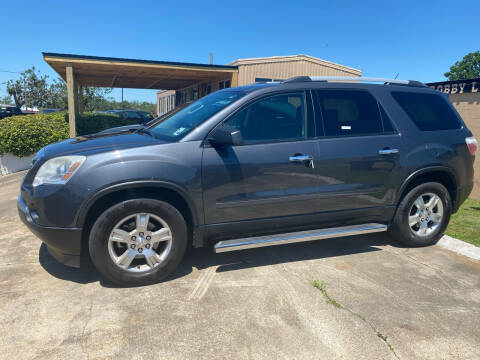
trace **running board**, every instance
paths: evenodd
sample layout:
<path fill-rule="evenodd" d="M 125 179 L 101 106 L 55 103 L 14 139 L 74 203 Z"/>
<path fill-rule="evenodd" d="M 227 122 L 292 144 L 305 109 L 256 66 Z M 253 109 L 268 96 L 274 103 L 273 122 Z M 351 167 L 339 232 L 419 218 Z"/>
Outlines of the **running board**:
<path fill-rule="evenodd" d="M 221 241 L 215 244 L 214 249 L 214 253 L 219 253 L 246 249 L 285 244 L 308 241 L 357 235 L 373 233 L 387 231 L 387 225 L 372 223 L 366 224 L 320 229 L 306 231 L 277 234 L 265 236 L 251 237 L 231 240 Z"/>

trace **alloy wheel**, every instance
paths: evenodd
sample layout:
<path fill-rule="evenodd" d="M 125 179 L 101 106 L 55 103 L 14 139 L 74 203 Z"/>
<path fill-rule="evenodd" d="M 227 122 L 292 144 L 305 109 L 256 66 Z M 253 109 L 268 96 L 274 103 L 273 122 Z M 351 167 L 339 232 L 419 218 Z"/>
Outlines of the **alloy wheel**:
<path fill-rule="evenodd" d="M 172 236 L 171 231 L 167 223 L 159 217 L 150 213 L 135 213 L 124 218 L 115 225 L 109 236 L 108 243 L 108 250 L 110 257 L 114 264 L 124 270 L 131 272 L 146 272 L 155 268 L 165 261 L 170 252 L 172 244 Z"/>
<path fill-rule="evenodd" d="M 419 236 L 426 237 L 435 231 L 441 224 L 444 213 L 443 203 L 439 196 L 433 193 L 426 193 L 419 196 L 412 205 L 409 212 L 409 227 L 414 234 Z"/>

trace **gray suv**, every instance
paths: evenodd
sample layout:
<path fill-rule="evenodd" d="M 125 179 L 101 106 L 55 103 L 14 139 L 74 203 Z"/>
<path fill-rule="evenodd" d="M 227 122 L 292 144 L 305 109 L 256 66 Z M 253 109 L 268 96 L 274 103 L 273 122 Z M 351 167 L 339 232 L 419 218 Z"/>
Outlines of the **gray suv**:
<path fill-rule="evenodd" d="M 105 278 L 122 285 L 140 285 L 163 280 L 178 267 L 188 246 L 200 247 L 213 243 L 215 252 L 220 252 L 287 243 L 385 231 L 398 240 L 410 246 L 432 245 L 442 236 L 451 216 L 468 196 L 473 187 L 473 165 L 477 142 L 445 96 L 415 81 L 356 78 L 323 78 L 297 77 L 282 82 L 258 84 L 217 91 L 168 116 L 139 129 L 78 137 L 48 146 L 39 151 L 23 181 L 18 199 L 19 214 L 24 222 L 48 247 L 50 253 L 60 262 L 70 266 L 79 266 L 81 256 L 89 256 L 98 270 Z"/>

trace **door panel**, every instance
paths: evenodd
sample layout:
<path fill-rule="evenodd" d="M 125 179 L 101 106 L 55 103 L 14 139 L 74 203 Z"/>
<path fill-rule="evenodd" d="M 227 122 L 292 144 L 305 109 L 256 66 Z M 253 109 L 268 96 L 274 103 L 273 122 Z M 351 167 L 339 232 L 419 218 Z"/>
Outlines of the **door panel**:
<path fill-rule="evenodd" d="M 305 214 L 315 212 L 318 204 L 318 180 L 316 174 L 315 161 L 289 161 L 292 156 L 310 155 L 316 160 L 317 154 L 317 145 L 315 140 L 301 140 L 297 141 L 215 148 L 205 147 L 203 157 L 203 175 L 205 220 L 207 224 Z"/>
<path fill-rule="evenodd" d="M 395 177 L 400 175 L 400 160 L 402 155 L 401 136 L 394 131 L 386 113 L 382 109 L 375 98 L 367 91 L 353 90 L 333 90 L 314 91 L 314 98 L 315 113 L 318 115 L 317 124 L 322 123 L 326 136 L 318 141 L 319 151 L 318 164 L 319 186 L 319 195 L 323 197 L 322 206 L 332 211 L 358 209 L 393 205 L 395 193 L 394 182 Z"/>
<path fill-rule="evenodd" d="M 399 135 L 380 135 L 376 136 L 332 138 L 319 140 L 319 154 L 316 164 L 318 168 L 319 184 L 319 195 L 323 198 L 322 207 L 332 210 L 343 210 L 392 205 L 395 197 L 394 177 L 401 175 L 399 171 L 401 151 L 401 139 Z M 382 155 L 378 152 L 384 149 L 396 149 L 400 152 Z"/>

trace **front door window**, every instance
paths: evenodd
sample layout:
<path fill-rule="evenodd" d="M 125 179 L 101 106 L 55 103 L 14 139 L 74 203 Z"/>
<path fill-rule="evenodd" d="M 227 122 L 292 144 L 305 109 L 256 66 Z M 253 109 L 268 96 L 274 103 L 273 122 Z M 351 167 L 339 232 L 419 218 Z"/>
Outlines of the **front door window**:
<path fill-rule="evenodd" d="M 306 121 L 305 101 L 303 92 L 299 92 L 272 96 L 261 100 L 245 108 L 226 121 L 225 124 L 240 130 L 245 144 L 268 142 L 288 141 L 307 138 Z"/>

